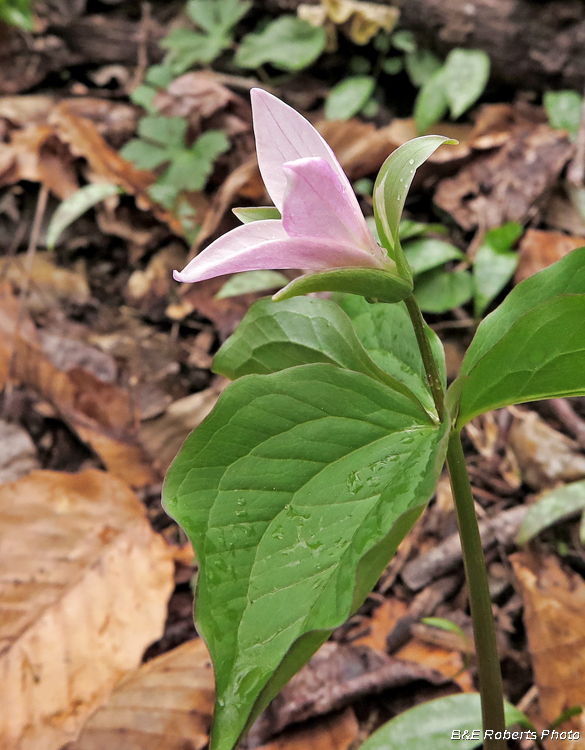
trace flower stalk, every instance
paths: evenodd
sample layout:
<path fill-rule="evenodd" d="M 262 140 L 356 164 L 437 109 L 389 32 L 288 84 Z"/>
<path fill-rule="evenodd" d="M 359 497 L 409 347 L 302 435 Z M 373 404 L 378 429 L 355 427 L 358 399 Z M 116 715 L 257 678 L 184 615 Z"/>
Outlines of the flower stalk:
<path fill-rule="evenodd" d="M 447 455 L 447 462 L 456 510 L 471 610 L 481 699 L 483 728 L 492 732 L 492 737 L 484 740 L 484 750 L 505 750 L 507 744 L 504 739 L 495 739 L 497 733 L 502 738 L 505 728 L 503 685 L 497 649 L 495 628 L 485 560 L 474 504 L 473 497 L 459 430 L 454 429 L 450 432 Z M 417 303 L 411 294 L 405 301 L 415 332 L 428 380 L 439 416 L 444 419 L 444 395 L 436 363 L 432 354 L 424 326 L 424 321 Z"/>

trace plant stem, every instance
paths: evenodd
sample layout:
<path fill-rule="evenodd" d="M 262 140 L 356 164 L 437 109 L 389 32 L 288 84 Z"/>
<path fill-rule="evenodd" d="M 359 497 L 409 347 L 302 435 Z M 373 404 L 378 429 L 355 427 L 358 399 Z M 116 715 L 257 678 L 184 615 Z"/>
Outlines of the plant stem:
<path fill-rule="evenodd" d="M 447 460 L 457 515 L 465 570 L 468 587 L 477 660 L 484 730 L 492 730 L 493 734 L 499 733 L 502 738 L 505 727 L 502 680 L 497 650 L 495 628 L 485 560 L 475 512 L 472 492 L 459 431 L 452 430 L 449 437 Z M 435 360 L 432 354 L 422 314 L 412 295 L 405 301 L 415 332 L 428 380 L 439 416 L 444 421 L 444 394 Z M 492 738 L 484 739 L 483 750 L 505 750 L 507 746 L 506 740 Z"/>
<path fill-rule="evenodd" d="M 440 378 L 434 357 L 431 350 L 430 344 L 425 327 L 425 323 L 418 304 L 412 295 L 404 299 L 413 326 L 429 384 L 439 418 L 442 422 L 444 418 L 444 393 Z"/>
<path fill-rule="evenodd" d="M 494 734 L 500 732 L 502 738 L 505 727 L 503 700 L 503 688 L 496 642 L 496 635 L 485 561 L 464 454 L 459 431 L 453 430 L 450 435 L 447 456 L 447 461 L 456 509 L 468 589 L 476 652 L 484 729 L 493 730 Z M 507 744 L 505 740 L 485 739 L 484 750 L 505 750 Z"/>

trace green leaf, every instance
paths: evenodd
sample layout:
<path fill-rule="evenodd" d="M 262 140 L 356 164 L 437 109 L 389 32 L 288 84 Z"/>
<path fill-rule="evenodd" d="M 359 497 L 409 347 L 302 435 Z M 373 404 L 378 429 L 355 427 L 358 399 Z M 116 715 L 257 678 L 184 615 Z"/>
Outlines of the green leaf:
<path fill-rule="evenodd" d="M 451 271 L 446 271 L 442 268 L 437 268 L 419 275 L 416 279 L 414 295 L 418 303 L 423 311 L 438 314 L 446 312 L 462 305 L 469 301 L 473 295 L 473 280 L 471 275 L 467 270 Z"/>
<path fill-rule="evenodd" d="M 130 94 L 130 98 L 133 103 L 144 108 L 148 113 L 154 113 L 157 111 L 154 103 L 154 99 L 158 91 L 154 87 L 143 84 L 136 87 Z"/>
<path fill-rule="evenodd" d="M 122 193 L 122 189 L 115 185 L 98 183 L 84 186 L 60 203 L 52 217 L 47 230 L 46 241 L 48 250 L 52 250 L 62 232 L 89 209 L 110 196 Z"/>
<path fill-rule="evenodd" d="M 186 6 L 186 11 L 190 18 L 201 28 L 211 34 L 227 35 L 238 22 L 248 11 L 252 5 L 252 2 L 240 0 L 189 0 Z"/>
<path fill-rule="evenodd" d="M 131 162 L 140 169 L 151 170 L 170 160 L 171 156 L 166 149 L 160 146 L 153 144 L 141 139 L 133 139 L 125 144 L 120 151 L 120 155 L 125 159 Z"/>
<path fill-rule="evenodd" d="M 392 44 L 395 48 L 407 53 L 414 53 L 417 49 L 416 41 L 413 33 L 408 30 L 400 30 L 393 33 L 392 38 L 391 37 Z"/>
<path fill-rule="evenodd" d="M 30 0 L 0 0 L 0 19 L 9 25 L 13 25 L 18 27 L 24 31 L 34 31 L 34 21 L 31 10 L 31 5 Z"/>
<path fill-rule="evenodd" d="M 413 86 L 419 88 L 425 85 L 430 78 L 442 67 L 442 62 L 436 55 L 429 50 L 425 49 L 418 49 L 413 52 L 410 52 L 405 55 L 405 67 Z"/>
<path fill-rule="evenodd" d="M 511 279 L 516 269 L 518 262 L 518 254 L 510 249 L 523 232 L 522 226 L 515 222 L 509 222 L 501 227 L 491 230 L 486 233 L 483 241 L 476 254 L 473 270 L 475 289 L 475 315 L 479 318 L 489 304 L 502 290 Z"/>
<path fill-rule="evenodd" d="M 407 278 L 412 278 L 409 267 L 403 255 L 399 240 L 399 224 L 407 194 L 417 169 L 441 144 L 454 142 L 442 136 L 433 135 L 414 139 L 404 144 L 397 149 L 386 159 L 379 172 L 375 183 L 373 195 L 376 224 L 381 242 L 397 265 L 400 272 Z"/>
<path fill-rule="evenodd" d="M 444 66 L 433 74 L 425 83 L 419 92 L 415 102 L 414 112 L 414 116 L 417 132 L 420 134 L 424 134 L 444 116 L 448 110 L 449 102 L 446 91 L 446 80 Z"/>
<path fill-rule="evenodd" d="M 283 274 L 276 271 L 264 270 L 258 271 L 249 271 L 236 274 L 227 281 L 216 295 L 216 299 L 222 299 L 249 293 L 279 288 L 287 284 L 289 279 Z"/>
<path fill-rule="evenodd" d="M 401 242 L 417 237 L 423 236 L 429 233 L 441 234 L 445 235 L 448 233 L 447 229 L 444 225 L 436 223 L 429 224 L 406 219 L 401 219 L 399 227 L 399 238 Z"/>
<path fill-rule="evenodd" d="M 232 750 L 249 718 L 255 716 L 274 692 L 273 674 L 288 656 L 286 679 L 300 667 L 328 634 L 359 607 L 430 496 L 445 454 L 445 427 L 430 426 L 423 413 L 408 400 L 367 376 L 328 365 L 312 364 L 267 375 L 252 375 L 238 380 L 225 391 L 211 415 L 189 437 L 169 470 L 163 491 L 166 510 L 177 519 L 192 540 L 200 567 L 195 608 L 198 629 L 209 647 L 214 664 L 217 694 L 211 750 Z M 275 685 L 280 686 L 284 678 L 279 674 Z"/>
<path fill-rule="evenodd" d="M 483 743 L 481 707 L 479 694 L 467 693 L 440 698 L 420 704 L 398 715 L 372 734 L 366 742 L 360 746 L 360 750 L 430 750 L 453 750 L 454 740 L 467 733 L 463 743 L 466 750 L 472 750 Z M 512 705 L 506 702 L 505 707 L 506 728 L 516 724 L 532 729 L 532 725 L 526 716 Z M 461 733 L 452 738 L 453 731 Z M 474 731 L 476 739 L 471 738 Z"/>
<path fill-rule="evenodd" d="M 197 191 L 204 187 L 213 169 L 214 162 L 218 156 L 228 150 L 230 146 L 229 140 L 223 131 L 209 131 L 204 132 L 189 150 L 184 150 L 173 155 L 172 162 L 167 171 L 158 183 L 171 185 L 179 190 Z"/>
<path fill-rule="evenodd" d="M 277 301 L 313 292 L 328 291 L 335 291 L 361 295 L 375 301 L 393 303 L 401 301 L 412 293 L 412 282 L 408 279 L 386 270 L 353 267 L 337 269 L 300 276 L 293 280 L 283 289 L 274 295 L 274 300 Z"/>
<path fill-rule="evenodd" d="M 196 63 L 208 65 L 226 49 L 230 47 L 232 41 L 228 35 L 216 34 L 212 35 L 200 33 L 186 28 L 172 30 L 159 44 L 162 48 L 169 50 L 169 54 L 165 60 L 165 65 L 170 68 L 174 76 L 180 75 Z"/>
<path fill-rule="evenodd" d="M 545 494 L 536 502 L 530 506 L 520 528 L 517 539 L 517 544 L 524 544 L 545 529 L 559 521 L 585 509 L 585 481 L 578 481 L 560 487 Z"/>
<path fill-rule="evenodd" d="M 481 96 L 488 82 L 490 71 L 490 58 L 484 51 L 457 48 L 452 50 L 447 56 L 444 67 L 444 87 L 452 118 L 457 119 Z"/>
<path fill-rule="evenodd" d="M 356 334 L 372 360 L 383 370 L 402 383 L 413 392 L 429 413 L 435 413 L 434 400 L 427 381 L 425 369 L 420 353 L 410 318 L 404 302 L 392 305 L 377 303 L 368 303 L 362 296 L 337 294 L 332 298 L 350 318 Z M 446 388 L 446 369 L 444 348 L 437 335 L 427 326 L 426 331 L 440 374 L 443 385 Z"/>
<path fill-rule="evenodd" d="M 150 84 L 158 88 L 165 88 L 173 81 L 173 73 L 169 66 L 164 64 L 157 64 L 149 67 L 146 73 L 145 78 L 146 83 Z"/>
<path fill-rule="evenodd" d="M 545 301 L 559 295 L 568 294 L 585 294 L 585 248 L 580 248 L 573 251 L 556 263 L 526 279 L 514 288 L 499 307 L 488 316 L 480 325 L 463 361 L 461 375 L 467 375 L 478 362 L 508 331 L 517 320 L 530 310 Z"/>
<path fill-rule="evenodd" d="M 383 61 L 381 67 L 384 73 L 388 75 L 396 75 L 401 72 L 404 68 L 404 60 L 400 57 L 392 57 Z"/>
<path fill-rule="evenodd" d="M 404 247 L 404 253 L 414 275 L 419 274 L 437 267 L 451 260 L 465 260 L 466 256 L 457 248 L 451 244 L 442 240 L 433 238 L 422 238 L 410 241 Z"/>
<path fill-rule="evenodd" d="M 326 33 L 323 27 L 315 27 L 306 21 L 291 15 L 286 15 L 275 20 L 266 26 L 264 30 L 258 33 L 251 33 L 245 36 L 236 55 L 235 61 L 238 66 L 246 68 L 256 68 L 268 62 L 278 69 L 288 71 L 298 71 L 311 65 L 319 56 L 325 48 L 326 40 Z"/>
<path fill-rule="evenodd" d="M 420 620 L 425 624 L 445 631 L 454 633 L 460 636 L 465 641 L 467 641 L 465 634 L 461 627 L 452 621 L 445 618 L 437 617 L 425 617 Z"/>
<path fill-rule="evenodd" d="M 508 405 L 550 398 L 585 395 L 585 295 L 568 294 L 552 298 L 533 308 L 514 323 L 506 333 L 469 371 L 465 368 L 466 379 L 461 395 L 458 425 L 463 425 L 479 414 Z"/>
<path fill-rule="evenodd" d="M 550 126 L 557 129 L 567 130 L 570 134 L 572 140 L 576 139 L 579 128 L 583 103 L 583 97 L 574 91 L 566 90 L 561 91 L 551 92 L 544 93 L 544 105 Z"/>
<path fill-rule="evenodd" d="M 168 149 L 173 148 L 179 149 L 184 148 L 187 125 L 186 119 L 181 117 L 168 117 L 161 115 L 152 115 L 141 118 L 138 127 L 138 133 L 140 137 Z"/>
<path fill-rule="evenodd" d="M 232 379 L 251 374 L 266 374 L 301 365 L 313 363 L 323 363 L 334 364 L 342 368 L 362 373 L 381 382 L 398 391 L 418 404 L 419 402 L 402 378 L 396 378 L 379 367 L 369 356 L 361 344 L 347 316 L 338 305 L 330 301 L 299 297 L 277 303 L 265 298 L 253 304 L 236 331 L 221 348 L 214 359 L 213 370 Z"/>
<path fill-rule="evenodd" d="M 255 207 L 233 208 L 232 213 L 244 224 L 259 220 L 274 219 L 280 220 L 282 218 L 279 210 L 275 207 Z"/>
<path fill-rule="evenodd" d="M 347 120 L 359 112 L 369 99 L 373 92 L 375 85 L 375 79 L 370 76 L 353 76 L 345 79 L 332 88 L 327 98 L 325 105 L 325 117 L 329 120 Z"/>

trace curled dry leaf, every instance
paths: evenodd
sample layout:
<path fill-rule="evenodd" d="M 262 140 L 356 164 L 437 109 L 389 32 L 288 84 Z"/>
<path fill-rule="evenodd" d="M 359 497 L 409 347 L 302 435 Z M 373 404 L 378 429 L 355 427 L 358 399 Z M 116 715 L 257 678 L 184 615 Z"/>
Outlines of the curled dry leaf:
<path fill-rule="evenodd" d="M 203 640 L 195 639 L 145 664 L 124 679 L 112 694 L 107 702 L 89 718 L 76 741 L 69 744 L 64 750 L 95 750 L 100 747 L 121 750 L 198 750 L 206 746 L 213 713 L 214 687 L 212 664 Z"/>
<path fill-rule="evenodd" d="M 560 482 L 572 482 L 585 477 L 585 458 L 574 441 L 552 428 L 533 411 L 516 409 L 509 437 L 509 445 L 518 462 L 524 481 L 536 490 L 553 487 Z"/>
<path fill-rule="evenodd" d="M 42 354 L 34 325 L 28 317 L 17 332 L 16 325 L 18 314 L 18 301 L 13 295 L 8 284 L 0 287 L 0 383 L 2 387 L 7 383 L 10 375 L 14 381 L 30 387 L 50 402 L 58 411 L 60 415 L 77 433 L 81 439 L 91 445 L 111 472 L 123 478 L 132 486 L 139 487 L 157 482 L 159 478 L 152 467 L 150 460 L 136 440 L 137 419 L 133 412 L 127 392 L 115 386 L 100 380 L 90 372 L 78 367 L 65 372 L 58 370 L 47 357 Z"/>
<path fill-rule="evenodd" d="M 520 242 L 518 264 L 514 279 L 515 283 L 519 283 L 525 279 L 559 260 L 573 250 L 585 245 L 585 237 L 577 236 L 570 236 L 562 232 L 528 229 Z"/>
<path fill-rule="evenodd" d="M 118 479 L 93 469 L 76 475 L 38 470 L 24 479 L 0 487 L 0 516 L 3 532 L 0 541 L 0 696 L 0 746 L 5 750 L 56 750 L 75 736 L 87 715 L 106 698 L 114 685 L 129 670 L 137 666 L 146 647 L 163 633 L 167 602 L 173 587 L 173 562 L 165 543 L 150 527 L 138 498 Z"/>
<path fill-rule="evenodd" d="M 578 574 L 561 566 L 555 556 L 540 557 L 527 552 L 512 554 L 511 559 L 524 602 L 524 617 L 541 710 L 546 723 L 552 722 L 564 711 L 572 706 L 585 704 L 585 684 L 582 677 L 585 672 L 585 582 Z M 583 750 L 585 746 L 585 718 L 582 714 L 563 724 L 562 731 L 577 730 L 582 737 L 578 740 L 548 741 L 549 750 Z"/>
<path fill-rule="evenodd" d="M 210 388 L 177 400 L 158 418 L 141 423 L 139 434 L 141 443 L 154 458 L 154 466 L 162 475 L 166 472 L 186 438 L 195 427 L 203 421 L 214 407 L 223 389 L 227 386 L 229 381 L 223 378 L 218 378 Z"/>
<path fill-rule="evenodd" d="M 39 468 L 36 448 L 28 432 L 16 424 L 0 421 L 0 484 L 13 481 L 27 475 L 35 469 Z"/>
<path fill-rule="evenodd" d="M 464 230 L 472 230 L 478 227 L 488 229 L 500 226 L 509 221 L 524 223 L 536 216 L 572 153 L 572 147 L 567 134 L 552 130 L 544 124 L 536 128 L 512 134 L 495 153 L 481 154 L 461 169 L 455 177 L 445 179 L 440 183 L 434 199 L 437 206 L 451 215 Z"/>

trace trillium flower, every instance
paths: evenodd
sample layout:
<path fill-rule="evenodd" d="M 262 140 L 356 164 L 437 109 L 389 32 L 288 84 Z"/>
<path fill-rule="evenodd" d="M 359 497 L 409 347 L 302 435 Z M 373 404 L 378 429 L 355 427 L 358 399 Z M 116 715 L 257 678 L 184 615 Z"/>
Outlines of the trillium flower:
<path fill-rule="evenodd" d="M 180 272 L 174 272 L 174 279 L 183 282 L 195 282 L 231 273 L 264 269 L 302 269 L 311 273 L 294 281 L 278 294 L 278 298 L 322 290 L 351 291 L 387 301 L 403 299 L 412 289 L 411 281 L 398 274 L 395 263 L 377 243 L 369 230 L 349 181 L 330 147 L 312 125 L 296 111 L 265 91 L 257 88 L 251 91 L 253 120 L 259 168 L 266 187 L 280 217 L 251 221 L 227 233 L 212 243 Z"/>

